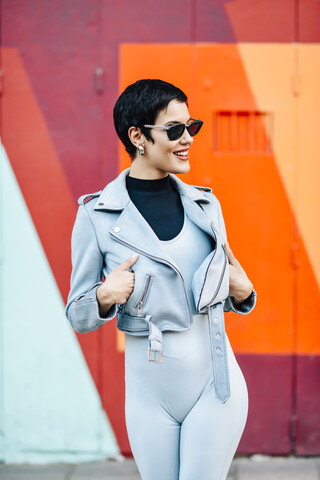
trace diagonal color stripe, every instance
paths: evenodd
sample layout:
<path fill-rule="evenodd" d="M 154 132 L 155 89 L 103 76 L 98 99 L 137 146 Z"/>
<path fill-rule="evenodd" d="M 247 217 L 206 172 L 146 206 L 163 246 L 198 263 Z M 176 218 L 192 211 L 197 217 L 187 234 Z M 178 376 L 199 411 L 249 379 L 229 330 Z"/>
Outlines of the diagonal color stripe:
<path fill-rule="evenodd" d="M 320 191 L 318 186 L 320 175 L 320 166 L 318 161 L 320 150 L 320 137 L 318 133 L 320 122 L 320 92 L 318 82 L 320 71 L 320 45 L 279 45 L 265 44 L 243 45 L 239 44 L 239 50 L 256 104 L 260 110 L 266 110 L 276 111 L 274 143 L 275 157 L 279 172 L 302 236 L 320 288 L 320 251 L 318 241 L 320 234 L 320 220 L 319 209 L 313 208 L 320 205 Z M 258 62 L 262 57 L 264 62 Z"/>
<path fill-rule="evenodd" d="M 61 293 L 65 301 L 68 293 L 71 266 L 70 261 L 70 251 L 69 242 L 65 239 L 70 239 L 72 226 L 75 218 L 76 206 L 69 189 L 66 178 L 52 143 L 50 136 L 19 54 L 15 49 L 2 49 L 3 68 L 6 73 L 6 83 L 2 106 L 3 124 L 3 142 L 7 150 L 15 174 L 32 217 Z"/>

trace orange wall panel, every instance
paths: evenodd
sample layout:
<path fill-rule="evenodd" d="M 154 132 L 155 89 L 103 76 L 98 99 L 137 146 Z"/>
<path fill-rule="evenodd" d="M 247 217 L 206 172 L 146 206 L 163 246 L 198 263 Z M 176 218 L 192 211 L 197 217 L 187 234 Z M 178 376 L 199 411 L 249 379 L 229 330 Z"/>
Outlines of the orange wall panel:
<path fill-rule="evenodd" d="M 297 278 L 293 257 L 293 247 L 300 235 L 294 212 L 278 168 L 278 162 L 273 153 L 229 154 L 215 151 L 215 114 L 220 111 L 270 112 L 278 118 L 278 110 L 285 107 L 274 102 L 271 109 L 261 108 L 254 97 L 247 71 L 237 45 L 187 44 L 143 45 L 139 43 L 121 46 L 121 63 L 120 90 L 139 78 L 162 78 L 179 86 L 188 93 L 190 114 L 194 117 L 202 119 L 205 123 L 192 148 L 191 159 L 191 171 L 182 179 L 190 183 L 210 186 L 221 202 L 226 222 L 230 245 L 250 276 L 258 293 L 258 302 L 255 311 L 247 317 L 230 314 L 227 321 L 228 332 L 236 351 L 244 353 L 290 353 L 299 350 L 296 300 Z M 314 326 L 314 308 L 305 322 L 313 326 L 313 339 L 309 342 L 304 339 L 303 351 L 320 352 L 320 342 L 313 340 L 320 329 Z M 261 123 L 256 122 L 257 151 L 266 148 L 267 136 L 261 114 Z M 300 251 L 300 261 L 309 270 L 305 279 L 313 289 L 315 279 L 312 269 L 307 267 L 308 258 L 303 247 Z M 127 156 L 122 149 L 121 168 L 129 165 Z M 287 113 L 289 121 L 295 110 L 288 101 Z M 268 83 L 268 76 L 277 76 L 277 71 L 269 72 L 264 81 Z M 289 51 L 288 66 L 294 55 Z M 274 135 L 281 134 L 275 125 Z M 242 145 L 244 136 L 242 132 Z"/>

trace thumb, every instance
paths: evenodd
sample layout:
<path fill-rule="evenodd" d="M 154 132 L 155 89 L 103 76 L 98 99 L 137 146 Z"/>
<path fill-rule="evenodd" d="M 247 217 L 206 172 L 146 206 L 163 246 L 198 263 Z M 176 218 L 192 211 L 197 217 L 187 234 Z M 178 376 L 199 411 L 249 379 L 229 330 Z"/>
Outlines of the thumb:
<path fill-rule="evenodd" d="M 138 256 L 136 253 L 134 254 L 123 262 L 119 267 L 122 270 L 127 270 L 137 261 L 138 257 Z"/>

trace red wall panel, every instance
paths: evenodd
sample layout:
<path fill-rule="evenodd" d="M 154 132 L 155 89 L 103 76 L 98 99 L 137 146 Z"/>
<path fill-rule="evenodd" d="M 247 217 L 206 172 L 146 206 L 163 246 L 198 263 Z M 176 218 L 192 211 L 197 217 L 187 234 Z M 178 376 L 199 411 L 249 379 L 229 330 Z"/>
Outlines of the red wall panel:
<path fill-rule="evenodd" d="M 214 0 L 186 1 L 121 0 L 115 4 L 85 0 L 51 1 L 2 0 L 2 44 L 11 48 L 5 71 L 3 101 L 9 101 L 2 109 L 6 114 L 3 136 L 18 179 L 62 294 L 66 298 L 70 273 L 70 234 L 79 195 L 101 189 L 119 171 L 118 144 L 112 121 L 112 107 L 123 85 L 144 76 L 161 76 L 185 88 L 190 97 L 190 107 L 204 118 L 206 127 L 213 124 L 213 112 L 223 109 L 259 111 L 235 44 L 239 42 L 319 42 L 319 1 Z M 194 162 L 191 174 L 183 179 L 192 183 L 211 185 L 222 202 L 231 241 L 259 290 L 257 310 L 245 322 L 234 316 L 228 316 L 230 334 L 249 384 L 251 403 L 248 425 L 241 446 L 242 452 L 287 453 L 292 447 L 291 415 L 298 415 L 299 421 L 296 427 L 296 451 L 300 454 L 319 453 L 318 427 L 314 419 L 319 417 L 318 373 L 319 349 L 317 331 L 302 328 L 320 316 L 317 302 L 309 302 L 308 298 L 318 298 L 319 291 L 311 264 L 298 231 L 272 156 L 267 155 L 256 158 L 246 155 L 231 158 L 214 152 L 212 132 L 203 130 L 205 142 L 194 145 Z M 111 324 L 96 332 L 78 337 L 123 453 L 129 453 L 129 446 L 124 423 L 123 352 L 118 348 L 115 324 Z M 121 46 L 123 42 L 142 44 L 129 63 Z M 299 242 L 299 273 L 292 270 L 292 240 Z M 216 42 L 221 44 L 212 57 L 209 46 L 200 53 L 195 42 Z M 97 91 L 95 72 L 98 67 L 102 68 L 101 90 Z M 274 291 L 274 272 L 279 283 L 288 287 L 281 291 Z M 249 254 L 255 247 L 262 253 L 258 262 Z M 292 361 L 292 351 L 300 348 L 297 362 Z M 250 229 L 239 238 L 243 223 Z M 23 96 L 17 98 L 14 91 L 22 87 Z M 273 273 L 269 269 L 270 257 L 276 266 Z M 246 200 L 239 202 L 243 191 L 246 184 Z M 277 412 L 280 421 L 272 421 L 272 412 Z M 295 287 L 297 295 L 296 303 L 291 303 Z M 239 208 L 239 216 L 234 216 L 234 204 Z M 271 297 L 277 304 L 277 310 L 270 303 Z M 274 199 L 267 198 L 271 187 Z M 280 233 L 282 239 L 270 242 Z M 272 392 L 271 385 L 275 386 L 277 395 Z M 228 178 L 228 190 L 224 182 Z"/>

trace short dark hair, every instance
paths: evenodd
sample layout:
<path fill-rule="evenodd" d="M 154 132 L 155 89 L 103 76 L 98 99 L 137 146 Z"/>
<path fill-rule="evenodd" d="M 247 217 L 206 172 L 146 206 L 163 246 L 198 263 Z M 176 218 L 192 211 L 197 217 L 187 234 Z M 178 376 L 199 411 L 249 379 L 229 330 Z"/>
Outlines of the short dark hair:
<path fill-rule="evenodd" d="M 157 79 L 142 79 L 128 86 L 119 97 L 115 104 L 113 112 L 114 123 L 116 131 L 126 150 L 133 159 L 136 154 L 136 148 L 132 143 L 127 132 L 131 126 L 140 127 L 142 132 L 148 140 L 153 141 L 151 134 L 151 129 L 140 126 L 144 124 L 149 124 L 153 125 L 159 112 L 166 108 L 171 100 L 176 100 L 182 103 L 187 103 L 187 97 L 182 90 L 167 82 Z"/>

